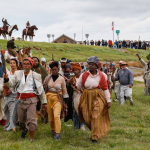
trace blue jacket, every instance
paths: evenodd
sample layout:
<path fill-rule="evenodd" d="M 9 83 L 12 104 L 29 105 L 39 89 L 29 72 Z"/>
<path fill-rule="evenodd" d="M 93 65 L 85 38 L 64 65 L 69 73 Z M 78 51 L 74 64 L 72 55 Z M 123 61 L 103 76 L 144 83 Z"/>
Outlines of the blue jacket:
<path fill-rule="evenodd" d="M 129 85 L 129 84 L 133 85 L 133 75 L 129 69 L 125 69 L 123 74 L 122 72 L 123 70 L 122 69 L 120 70 L 119 71 L 116 75 L 115 77 L 115 81 L 118 81 L 119 79 L 120 84 L 123 85 Z"/>

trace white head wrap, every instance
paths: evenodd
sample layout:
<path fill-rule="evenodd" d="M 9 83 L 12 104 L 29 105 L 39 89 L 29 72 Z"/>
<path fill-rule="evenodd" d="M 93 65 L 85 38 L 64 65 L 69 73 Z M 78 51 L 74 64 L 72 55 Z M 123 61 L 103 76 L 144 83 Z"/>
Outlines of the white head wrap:
<path fill-rule="evenodd" d="M 67 59 L 66 58 L 62 58 L 61 57 L 60 62 L 67 62 Z"/>
<path fill-rule="evenodd" d="M 46 63 L 46 59 L 45 58 L 41 58 L 41 63 L 42 61 Z"/>

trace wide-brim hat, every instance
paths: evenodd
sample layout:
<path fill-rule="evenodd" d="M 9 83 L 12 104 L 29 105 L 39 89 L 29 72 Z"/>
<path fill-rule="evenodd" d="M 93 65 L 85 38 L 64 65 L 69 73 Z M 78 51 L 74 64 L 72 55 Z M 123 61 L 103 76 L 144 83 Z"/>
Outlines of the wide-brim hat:
<path fill-rule="evenodd" d="M 119 61 L 119 64 L 122 64 L 123 62 L 124 61 Z"/>
<path fill-rule="evenodd" d="M 123 65 L 127 65 L 127 64 L 124 60 L 121 65 L 122 66 Z"/>

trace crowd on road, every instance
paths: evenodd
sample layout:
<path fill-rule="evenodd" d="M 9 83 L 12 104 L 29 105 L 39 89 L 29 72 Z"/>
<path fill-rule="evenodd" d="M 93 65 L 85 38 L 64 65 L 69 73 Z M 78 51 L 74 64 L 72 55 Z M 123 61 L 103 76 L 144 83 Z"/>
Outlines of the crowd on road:
<path fill-rule="evenodd" d="M 150 50 L 150 41 L 140 41 L 140 40 L 138 41 L 134 40 L 136 41 L 130 40 L 122 40 L 124 41 L 119 40 L 115 40 L 114 43 L 114 48 L 125 48 L 138 49 L 136 48 L 146 50 Z M 94 40 L 89 41 L 89 40 L 81 42 L 80 43 L 80 44 L 89 45 L 101 46 L 110 47 L 110 48 L 113 47 L 113 41 L 111 40 L 103 40 L 102 38 L 102 41 L 98 40 L 99 41 L 92 41 Z"/>

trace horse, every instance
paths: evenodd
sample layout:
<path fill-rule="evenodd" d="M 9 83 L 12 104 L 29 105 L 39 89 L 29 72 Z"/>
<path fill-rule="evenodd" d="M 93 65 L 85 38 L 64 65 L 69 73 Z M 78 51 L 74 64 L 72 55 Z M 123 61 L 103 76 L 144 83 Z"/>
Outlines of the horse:
<path fill-rule="evenodd" d="M 36 36 L 34 35 L 34 30 L 38 30 L 38 28 L 36 27 L 36 25 L 31 26 L 31 28 L 28 31 L 27 35 L 26 35 L 26 29 L 23 30 L 23 32 L 22 32 L 22 39 L 24 41 L 24 35 L 26 35 L 26 41 L 27 41 L 27 35 L 29 36 L 30 39 L 30 41 L 33 41 L 33 36 Z"/>
<path fill-rule="evenodd" d="M 3 34 L 4 39 L 8 40 L 7 39 L 6 35 L 8 34 L 8 39 L 11 39 L 11 37 L 13 30 L 17 30 L 18 32 L 18 28 L 17 25 L 13 25 L 8 27 L 8 31 L 5 31 L 1 29 L 1 26 L 0 29 L 0 37 L 2 33 L 2 36 Z"/>
<path fill-rule="evenodd" d="M 30 47 L 26 47 L 26 48 L 21 49 L 17 48 L 20 49 L 16 52 L 18 52 L 18 59 L 22 64 L 23 62 L 23 58 L 24 60 L 25 55 L 28 55 L 28 57 L 32 57 L 32 52 Z M 7 49 L 3 49 L 2 51 L 2 55 L 4 55 L 5 61 L 8 63 L 10 63 L 10 59 L 11 55 L 9 54 Z"/>

